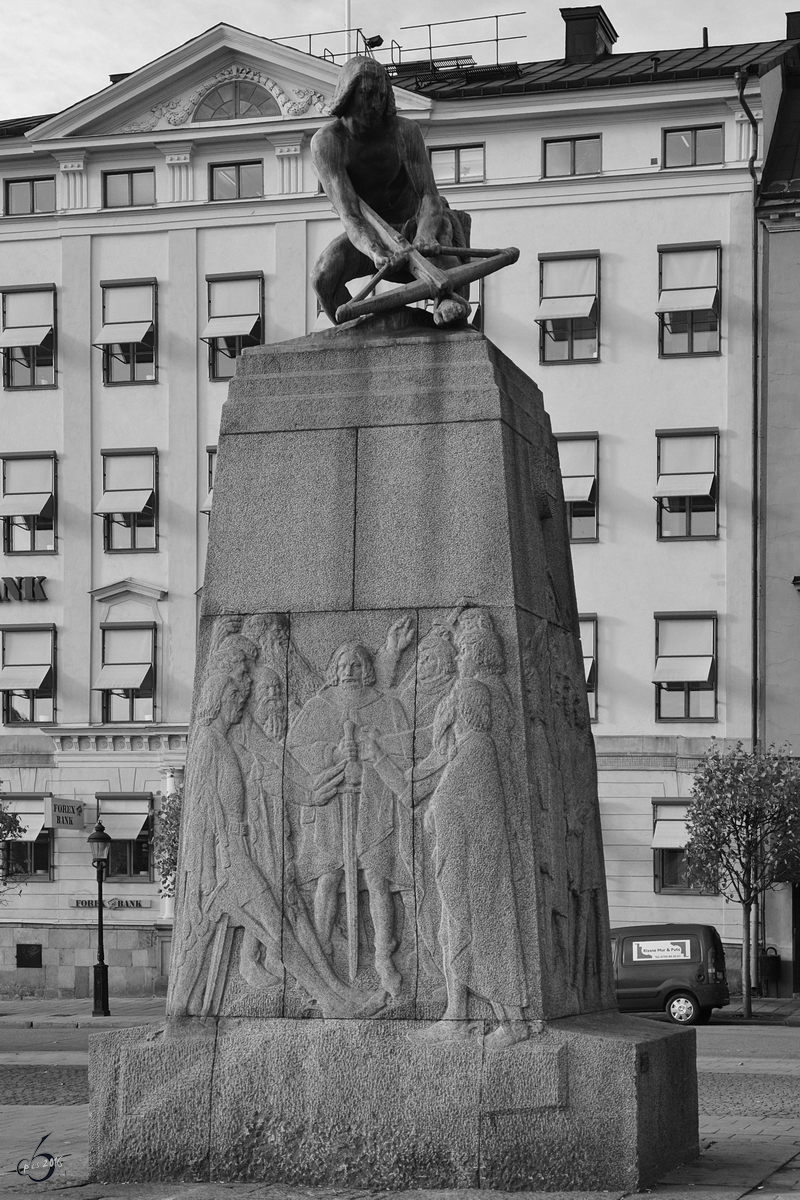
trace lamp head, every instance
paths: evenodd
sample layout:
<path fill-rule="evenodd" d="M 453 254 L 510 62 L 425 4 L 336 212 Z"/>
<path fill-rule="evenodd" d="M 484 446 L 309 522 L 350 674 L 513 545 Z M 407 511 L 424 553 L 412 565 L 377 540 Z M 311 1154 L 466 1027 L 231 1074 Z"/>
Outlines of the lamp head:
<path fill-rule="evenodd" d="M 87 840 L 92 853 L 92 860 L 94 864 L 107 861 L 109 855 L 112 838 L 106 833 L 102 822 L 98 819 L 97 823 L 93 831 Z"/>

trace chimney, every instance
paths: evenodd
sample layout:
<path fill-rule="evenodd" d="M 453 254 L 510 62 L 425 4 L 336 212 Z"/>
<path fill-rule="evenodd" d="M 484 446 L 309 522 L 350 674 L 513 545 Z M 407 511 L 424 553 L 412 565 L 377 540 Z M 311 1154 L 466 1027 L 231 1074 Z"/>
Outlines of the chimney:
<path fill-rule="evenodd" d="M 800 11 L 786 12 L 786 40 L 800 40 Z"/>
<path fill-rule="evenodd" d="M 565 62 L 570 63 L 589 62 L 612 53 L 612 48 L 618 36 L 601 5 L 574 8 L 559 9 L 566 25 L 566 39 Z"/>

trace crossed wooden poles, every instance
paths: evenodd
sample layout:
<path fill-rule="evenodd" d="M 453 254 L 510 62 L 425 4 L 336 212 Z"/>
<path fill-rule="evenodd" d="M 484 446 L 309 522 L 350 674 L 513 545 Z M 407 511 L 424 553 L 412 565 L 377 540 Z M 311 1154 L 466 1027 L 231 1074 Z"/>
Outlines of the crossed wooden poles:
<path fill-rule="evenodd" d="M 371 294 L 390 269 L 388 265 L 381 267 L 357 296 L 339 307 L 336 312 L 336 321 L 340 324 L 363 315 L 396 310 L 408 304 L 427 299 L 439 300 L 446 297 L 454 298 L 464 304 L 465 316 L 468 310 L 467 302 L 455 292 L 461 287 L 516 262 L 519 257 L 519 250 L 513 247 L 502 249 L 486 249 L 440 246 L 432 257 L 441 255 L 462 258 L 472 258 L 478 261 L 457 266 L 445 271 L 435 265 L 411 245 L 409 241 L 386 222 L 363 200 L 359 200 L 362 214 L 387 249 L 395 253 L 407 251 L 407 268 L 417 281 L 378 295 Z"/>

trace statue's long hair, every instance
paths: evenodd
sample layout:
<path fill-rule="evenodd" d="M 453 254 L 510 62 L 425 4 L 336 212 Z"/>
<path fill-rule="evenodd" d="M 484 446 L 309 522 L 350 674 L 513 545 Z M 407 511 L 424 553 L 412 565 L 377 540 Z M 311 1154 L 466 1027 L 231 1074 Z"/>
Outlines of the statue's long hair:
<path fill-rule="evenodd" d="M 396 116 L 396 105 L 392 87 L 385 67 L 375 59 L 363 56 L 355 56 L 347 61 L 342 68 L 332 102 L 330 112 L 336 117 L 344 115 L 357 85 L 364 74 L 373 73 L 382 75 L 385 83 L 385 101 L 384 118 L 390 118 Z"/>

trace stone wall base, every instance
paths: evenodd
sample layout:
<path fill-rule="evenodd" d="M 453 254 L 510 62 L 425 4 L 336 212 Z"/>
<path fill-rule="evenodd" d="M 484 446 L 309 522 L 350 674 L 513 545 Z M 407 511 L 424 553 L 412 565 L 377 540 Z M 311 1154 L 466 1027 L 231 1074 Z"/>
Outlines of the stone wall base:
<path fill-rule="evenodd" d="M 158 1028 L 111 1031 L 90 1037 L 90 1166 L 95 1181 L 240 1181 L 385 1189 L 482 1187 L 509 1190 L 639 1189 L 699 1153 L 694 1032 L 606 1013 L 548 1022 L 525 1043 L 487 1053 L 478 1027 L 462 1041 L 436 1044 L 420 1036 L 429 1023 L 403 1020 L 188 1019 Z"/>

